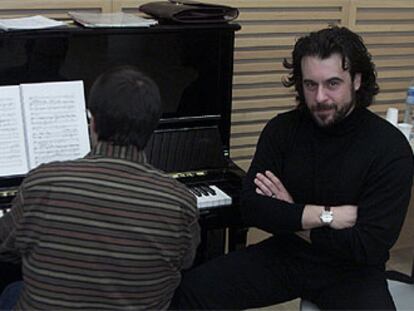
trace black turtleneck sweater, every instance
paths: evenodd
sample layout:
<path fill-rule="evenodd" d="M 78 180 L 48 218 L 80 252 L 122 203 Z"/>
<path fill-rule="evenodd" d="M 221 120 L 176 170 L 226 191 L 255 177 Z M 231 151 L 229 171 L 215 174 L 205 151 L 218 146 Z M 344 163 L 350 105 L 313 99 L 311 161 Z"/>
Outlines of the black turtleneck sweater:
<path fill-rule="evenodd" d="M 405 216 L 410 197 L 413 174 L 413 157 L 411 149 L 407 141 L 397 128 L 365 108 L 357 108 L 347 117 L 336 125 L 326 128 L 319 127 L 312 119 L 306 107 L 278 115 L 267 124 L 260 137 L 258 145 L 244 184 L 242 196 L 242 213 L 246 223 L 276 235 L 277 239 L 285 240 L 283 252 L 294 252 L 295 256 L 304 256 L 313 260 L 343 265 L 370 265 L 383 266 L 389 255 L 389 250 L 397 239 Z M 292 232 L 302 230 L 301 219 L 305 204 L 327 205 L 334 206 L 348 204 L 358 205 L 358 217 L 355 227 L 339 230 L 323 227 L 311 230 L 311 243 L 310 247 Z M 279 177 L 293 198 L 294 204 L 256 194 L 254 180 L 256 173 L 269 170 Z"/>

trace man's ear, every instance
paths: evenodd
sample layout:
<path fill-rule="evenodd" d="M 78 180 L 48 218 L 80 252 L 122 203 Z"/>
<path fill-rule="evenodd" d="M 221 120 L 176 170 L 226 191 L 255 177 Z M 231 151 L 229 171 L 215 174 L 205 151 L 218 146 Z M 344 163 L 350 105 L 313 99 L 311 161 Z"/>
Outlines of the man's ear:
<path fill-rule="evenodd" d="M 95 121 L 93 116 L 90 116 L 89 122 L 91 130 L 92 131 L 95 133 L 96 133 L 96 126 Z"/>
<path fill-rule="evenodd" d="M 358 91 L 361 85 L 361 73 L 356 73 L 354 77 L 353 86 L 354 84 L 354 90 L 357 91 Z"/>
<path fill-rule="evenodd" d="M 96 131 L 96 124 L 93 116 L 91 115 L 89 118 L 89 127 L 90 137 L 92 145 L 93 147 L 98 141 L 98 135 Z"/>

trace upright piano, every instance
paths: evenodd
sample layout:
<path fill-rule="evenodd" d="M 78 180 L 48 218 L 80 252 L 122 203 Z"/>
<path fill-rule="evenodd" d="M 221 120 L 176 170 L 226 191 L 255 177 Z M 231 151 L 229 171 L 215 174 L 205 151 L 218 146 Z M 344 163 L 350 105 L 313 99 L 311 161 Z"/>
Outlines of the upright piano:
<path fill-rule="evenodd" d="M 245 244 L 246 231 L 240 219 L 238 205 L 241 180 L 245 173 L 231 161 L 229 149 L 232 89 L 234 34 L 241 26 L 235 24 L 214 25 L 159 25 L 148 28 L 84 28 L 76 26 L 36 31 L 13 31 L 0 33 L 0 85 L 12 85 L 35 82 L 83 80 L 86 94 L 97 76 L 110 67 L 127 64 L 136 66 L 153 78 L 160 88 L 163 104 L 162 120 L 145 150 L 151 163 L 187 185 L 197 197 L 200 210 L 200 222 L 202 229 L 202 242 L 197 252 L 196 265 L 225 252 L 226 243 L 230 251 Z M 10 204 L 24 176 L 1 176 L 0 181 L 0 216 L 10 208 Z"/>

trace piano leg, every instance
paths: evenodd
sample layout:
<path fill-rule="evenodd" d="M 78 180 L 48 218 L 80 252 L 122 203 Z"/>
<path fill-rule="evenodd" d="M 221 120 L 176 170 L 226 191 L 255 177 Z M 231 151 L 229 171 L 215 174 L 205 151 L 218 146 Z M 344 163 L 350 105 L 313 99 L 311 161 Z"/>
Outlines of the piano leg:
<path fill-rule="evenodd" d="M 231 226 L 228 230 L 228 246 L 229 252 L 237 250 L 246 247 L 247 240 L 247 236 L 248 228 L 232 227 Z"/>
<path fill-rule="evenodd" d="M 199 246 L 197 250 L 196 258 L 193 266 L 196 266 L 205 262 L 213 258 L 223 255 L 225 252 L 225 239 L 226 241 L 225 229 L 219 228 L 221 229 L 210 229 L 201 227 L 201 241 Z"/>
<path fill-rule="evenodd" d="M 198 248 L 196 258 L 193 266 L 196 266 L 205 262 L 211 259 L 225 254 L 226 250 L 226 228 L 212 229 L 205 228 L 201 227 L 201 242 Z M 228 252 L 244 248 L 246 245 L 248 228 L 230 227 L 228 230 Z"/>

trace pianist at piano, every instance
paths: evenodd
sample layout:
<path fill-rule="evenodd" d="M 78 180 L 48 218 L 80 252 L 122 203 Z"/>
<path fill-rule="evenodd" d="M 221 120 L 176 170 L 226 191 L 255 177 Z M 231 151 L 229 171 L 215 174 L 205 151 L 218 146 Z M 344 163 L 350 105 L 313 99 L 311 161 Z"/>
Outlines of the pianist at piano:
<path fill-rule="evenodd" d="M 88 105 L 91 115 L 90 127 L 94 138 L 92 151 L 82 159 L 47 163 L 29 172 L 22 185 L 10 211 L 0 219 L 0 260 L 22 261 L 23 285 L 17 304 L 18 309 L 62 310 L 66 308 L 79 309 L 119 310 L 137 308 L 160 310 L 167 308 L 174 291 L 180 280 L 180 270 L 192 266 L 199 240 L 198 211 L 195 198 L 183 184 L 147 163 L 144 148 L 157 124 L 161 113 L 161 100 L 158 88 L 154 82 L 132 67 L 122 66 L 108 71 L 97 79 L 89 94 Z"/>
<path fill-rule="evenodd" d="M 163 104 L 161 120 L 145 149 L 148 161 L 152 165 L 166 172 L 178 181 L 187 185 L 195 195 L 199 209 L 201 233 L 201 242 L 197 250 L 195 264 L 199 264 L 224 253 L 244 246 L 247 230 L 241 221 L 239 211 L 239 194 L 244 173 L 230 158 L 230 129 L 232 89 L 234 34 L 241 26 L 234 24 L 214 25 L 160 25 L 148 28 L 96 29 L 87 29 L 75 26 L 35 31 L 0 32 L 0 85 L 8 85 L 37 82 L 82 80 L 84 84 L 86 96 L 95 78 L 104 71 L 117 65 L 131 64 L 141 69 L 155 81 L 160 90 Z M 21 183 L 25 176 L 6 176 L 0 176 L 0 216 L 7 213 Z M 20 277 L 19 266 L 0 261 L 0 290 L 8 283 Z M 42 47 L 45 57 L 30 57 L 28 47 Z M 55 49 L 58 45 L 60 50 L 57 58 Z"/>
<path fill-rule="evenodd" d="M 244 172 L 230 159 L 230 139 L 234 38 L 234 32 L 241 28 L 236 24 L 205 25 L 160 25 L 148 28 L 131 28 L 87 29 L 74 25 L 70 27 L 35 31 L 0 32 L 0 85 L 9 85 L 36 82 L 83 80 L 86 95 L 96 77 L 104 71 L 116 65 L 130 64 L 140 68 L 154 80 L 160 89 L 163 104 L 161 120 L 145 150 L 148 162 L 189 187 L 195 194 L 200 213 L 201 242 L 197 250 L 195 264 L 199 264 L 224 253 L 245 246 L 247 230 L 240 219 L 239 206 L 239 195 Z M 25 175 L 0 176 L 0 217 L 7 212 Z M 19 266 L 0 261 L 0 290 L 11 280 L 19 279 Z M 48 57 L 31 57 L 29 47 L 34 47 Z M 57 56 L 56 47 L 60 48 Z"/>

